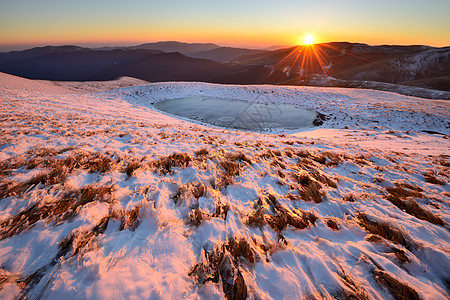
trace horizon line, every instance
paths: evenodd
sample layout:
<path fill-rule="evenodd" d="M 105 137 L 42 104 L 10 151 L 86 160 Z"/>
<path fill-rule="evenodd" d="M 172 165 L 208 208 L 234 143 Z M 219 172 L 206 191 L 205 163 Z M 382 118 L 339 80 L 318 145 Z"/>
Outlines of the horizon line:
<path fill-rule="evenodd" d="M 58 42 L 52 43 L 46 43 L 14 44 L 8 44 L 0 45 L 0 52 L 22 51 L 37 48 L 55 46 L 53 47 L 74 46 L 92 49 L 107 47 L 124 47 L 124 48 L 154 43 L 166 43 L 173 42 L 189 44 L 213 44 L 219 47 L 242 48 L 246 49 L 265 50 L 272 48 L 282 49 L 285 48 L 289 48 L 297 46 L 302 46 L 302 44 L 292 44 L 264 46 L 255 46 L 242 44 L 205 42 L 187 42 L 176 40 L 157 40 L 159 41 L 137 42 L 122 42 L 108 42 L 104 43 L 100 42 L 91 42 L 59 43 Z M 386 43 L 380 44 L 372 44 L 360 42 L 338 41 L 328 41 L 326 42 L 322 42 L 314 43 L 314 45 L 337 43 L 345 43 L 366 45 L 375 47 L 380 46 L 423 46 L 435 48 L 445 48 L 450 47 L 450 45 L 444 46 L 433 46 L 425 44 L 405 44 L 401 43 L 397 44 Z"/>

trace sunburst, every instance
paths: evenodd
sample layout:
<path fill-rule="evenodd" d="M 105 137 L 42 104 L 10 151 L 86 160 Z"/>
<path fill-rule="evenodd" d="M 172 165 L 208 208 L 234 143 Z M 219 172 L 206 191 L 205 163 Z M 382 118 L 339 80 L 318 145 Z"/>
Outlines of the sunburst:
<path fill-rule="evenodd" d="M 303 38 L 303 45 L 313 45 L 315 42 L 314 36 L 311 34 L 306 34 Z"/>

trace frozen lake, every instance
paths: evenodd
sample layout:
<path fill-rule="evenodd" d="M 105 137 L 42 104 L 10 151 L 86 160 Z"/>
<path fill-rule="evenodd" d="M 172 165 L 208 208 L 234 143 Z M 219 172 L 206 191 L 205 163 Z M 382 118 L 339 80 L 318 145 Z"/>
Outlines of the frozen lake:
<path fill-rule="evenodd" d="M 158 109 L 171 114 L 221 127 L 254 131 L 264 131 L 272 129 L 284 129 L 293 130 L 301 128 L 313 127 L 312 123 L 317 114 L 313 111 L 298 107 L 291 104 L 278 104 L 251 102 L 240 100 L 221 98 L 208 97 L 200 95 L 196 95 L 183 98 L 164 100 L 153 105 Z"/>

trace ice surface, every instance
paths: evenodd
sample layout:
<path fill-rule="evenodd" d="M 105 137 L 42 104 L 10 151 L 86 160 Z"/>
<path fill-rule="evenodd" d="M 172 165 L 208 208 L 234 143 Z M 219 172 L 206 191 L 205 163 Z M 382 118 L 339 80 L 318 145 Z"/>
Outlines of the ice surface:
<path fill-rule="evenodd" d="M 316 116 L 315 112 L 302 108 L 297 105 L 287 104 L 267 103 L 260 100 L 259 102 L 256 96 L 254 101 L 246 101 L 231 99 L 210 97 L 199 95 L 184 97 L 184 98 L 164 100 L 155 104 L 156 108 L 175 115 L 222 127 L 254 131 L 264 131 L 268 129 L 287 129 L 291 130 L 312 127 L 312 122 Z"/>

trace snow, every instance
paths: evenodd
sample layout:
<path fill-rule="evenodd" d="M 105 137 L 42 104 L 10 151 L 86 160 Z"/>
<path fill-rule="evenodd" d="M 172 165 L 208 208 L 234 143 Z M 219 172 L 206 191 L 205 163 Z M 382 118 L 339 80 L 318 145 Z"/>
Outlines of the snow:
<path fill-rule="evenodd" d="M 18 297 L 52 299 L 223 299 L 227 285 L 242 274 L 249 299 L 329 298 L 356 295 L 377 299 L 392 299 L 390 291 L 377 280 L 374 270 L 380 270 L 415 289 L 422 299 L 447 299 L 450 264 L 449 208 L 450 204 L 449 167 L 450 101 L 428 100 L 379 91 L 333 88 L 223 85 L 200 83 L 145 83 L 131 79 L 100 83 L 57 83 L 28 80 L 0 73 L 1 128 L 0 161 L 0 299 L 14 299 Z M 153 107 L 160 101 L 200 96 L 204 97 L 234 99 L 254 103 L 287 104 L 321 113 L 330 117 L 322 126 L 304 129 L 273 129 L 262 133 L 223 128 L 162 113 Z M 85 190 L 108 186 L 106 194 L 76 208 L 72 217 L 65 219 L 57 211 L 58 203 L 68 195 L 72 202 Z M 365 213 L 370 221 L 387 224 L 403 233 L 405 244 L 372 235 L 360 224 L 359 213 Z M 318 218 L 301 229 L 290 225 L 278 232 L 270 222 L 284 211 L 298 217 L 311 213 Z M 245 241 L 252 252 L 215 266 L 207 259 L 217 251 L 235 255 L 229 249 L 232 238 Z M 402 200 L 413 203 L 444 222 L 427 220 L 395 205 L 392 198 L 397 188 L 410 194 Z M 194 266 L 213 268 L 226 268 L 234 277 L 223 280 L 199 282 Z M 64 169 L 65 178 L 53 183 L 43 181 L 27 186 L 28 182 L 73 157 L 77 158 Z M 15 220 L 17 225 L 32 214 L 26 210 L 34 205 L 40 211 L 54 204 L 53 214 L 41 215 L 37 220 L 27 219 L 18 232 L 8 235 L 11 219 L 23 212 L 24 218 Z M 164 169 L 164 160 L 174 153 L 185 153 L 189 159 Z M 305 188 L 319 185 L 320 201 L 306 201 Z M 84 166 L 101 154 L 111 161 L 94 170 Z M 264 215 L 262 226 L 251 225 L 249 218 L 258 211 Z M 195 211 L 204 213 L 204 218 L 196 226 L 190 218 Z M 5 194 L 15 184 L 24 184 L 27 189 Z M 328 226 L 331 219 L 337 224 L 338 231 Z M 398 253 L 403 253 L 408 261 L 402 262 Z M 127 172 L 132 161 L 138 166 Z"/>

